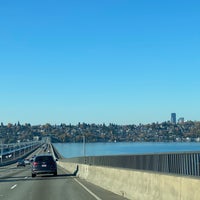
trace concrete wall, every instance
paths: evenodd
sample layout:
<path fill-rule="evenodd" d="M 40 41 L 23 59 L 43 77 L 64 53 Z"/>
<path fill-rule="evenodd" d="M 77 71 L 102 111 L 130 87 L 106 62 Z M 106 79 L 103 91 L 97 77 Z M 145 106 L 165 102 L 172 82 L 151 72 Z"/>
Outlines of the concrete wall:
<path fill-rule="evenodd" d="M 177 176 L 156 173 L 143 171 L 131 170 L 112 168 L 93 166 L 78 164 L 78 169 L 77 176 L 90 182 L 101 187 L 132 200 L 200 200 L 200 178 Z M 77 168 L 77 164 L 58 161 L 58 165 L 59 165 L 71 173 L 75 172 Z"/>

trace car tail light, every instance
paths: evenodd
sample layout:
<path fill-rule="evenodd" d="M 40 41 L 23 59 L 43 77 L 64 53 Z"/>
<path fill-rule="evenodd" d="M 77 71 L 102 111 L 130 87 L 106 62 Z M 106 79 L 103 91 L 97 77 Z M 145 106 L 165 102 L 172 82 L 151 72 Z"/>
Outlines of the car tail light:
<path fill-rule="evenodd" d="M 39 164 L 37 162 L 33 162 L 33 166 L 37 167 L 36 166 Z"/>

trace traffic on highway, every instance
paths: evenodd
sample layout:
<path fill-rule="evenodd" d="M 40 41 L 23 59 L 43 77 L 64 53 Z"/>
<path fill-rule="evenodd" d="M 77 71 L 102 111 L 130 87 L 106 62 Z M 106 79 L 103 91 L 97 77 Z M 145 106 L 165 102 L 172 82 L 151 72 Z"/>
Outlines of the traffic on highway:
<path fill-rule="evenodd" d="M 77 177 L 73 174 L 70 174 L 67 170 L 60 167 L 56 164 L 56 161 L 53 156 L 51 150 L 48 145 L 46 145 L 39 148 L 34 152 L 24 159 L 18 160 L 18 162 L 10 165 L 0 167 L 0 200 L 31 200 L 35 199 L 50 200 L 56 200 L 54 199 L 63 200 L 107 200 L 110 199 L 121 200 L 126 199 L 111 192 L 94 185 L 81 179 Z"/>

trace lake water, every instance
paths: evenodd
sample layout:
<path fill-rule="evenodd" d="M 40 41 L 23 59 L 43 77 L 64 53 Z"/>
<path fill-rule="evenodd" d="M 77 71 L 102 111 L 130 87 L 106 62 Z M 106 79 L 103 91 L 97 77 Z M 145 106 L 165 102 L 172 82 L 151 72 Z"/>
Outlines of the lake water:
<path fill-rule="evenodd" d="M 85 146 L 81 143 L 54 143 L 54 145 L 61 155 L 66 158 L 84 156 L 84 151 L 86 156 L 108 155 L 115 155 L 130 154 L 134 154 L 155 153 L 176 152 L 185 152 L 196 151 L 200 151 L 200 143 L 149 143 L 151 142 L 143 143 L 131 143 L 123 142 L 121 143 L 86 143 Z"/>

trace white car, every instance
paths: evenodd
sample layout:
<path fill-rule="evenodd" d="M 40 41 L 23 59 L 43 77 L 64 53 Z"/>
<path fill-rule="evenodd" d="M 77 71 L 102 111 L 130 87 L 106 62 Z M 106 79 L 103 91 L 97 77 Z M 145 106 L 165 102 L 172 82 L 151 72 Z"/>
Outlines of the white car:
<path fill-rule="evenodd" d="M 29 159 L 25 159 L 24 161 L 25 165 L 30 165 L 30 160 Z"/>

